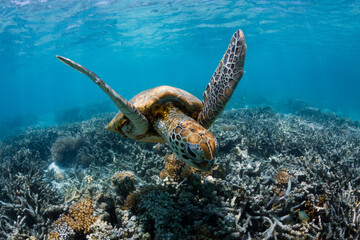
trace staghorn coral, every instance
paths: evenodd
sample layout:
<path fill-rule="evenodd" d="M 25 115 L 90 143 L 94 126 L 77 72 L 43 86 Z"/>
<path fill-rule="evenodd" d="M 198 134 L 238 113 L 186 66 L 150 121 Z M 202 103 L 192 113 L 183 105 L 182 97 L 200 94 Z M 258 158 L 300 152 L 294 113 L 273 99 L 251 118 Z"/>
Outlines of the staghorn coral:
<path fill-rule="evenodd" d="M 20 141 L 4 147 L 0 142 L 1 148 L 6 153 L 0 163 L 0 234 L 0 239 L 25 239 L 30 238 L 43 239 L 48 232 L 48 225 L 61 214 L 63 206 L 60 204 L 63 198 L 59 192 L 51 186 L 50 181 L 44 177 L 45 160 L 41 159 L 39 151 L 33 150 L 26 148 L 24 142 Z"/>
<path fill-rule="evenodd" d="M 327 194 L 316 194 L 317 198 L 313 195 L 310 195 L 308 199 L 304 205 L 305 210 L 303 211 L 306 212 L 310 220 L 318 218 L 319 215 L 321 215 L 325 217 L 329 217 L 327 216 L 328 212 L 327 210 L 328 206 L 328 198 Z"/>
<path fill-rule="evenodd" d="M 321 237 L 346 238 L 354 238 L 358 236 L 356 228 L 358 208 L 356 204 L 359 189 L 354 187 L 359 178 L 350 176 L 358 176 L 359 164 L 355 159 L 359 159 L 359 147 L 352 144 L 359 143 L 360 135 L 358 123 L 338 118 L 334 115 L 316 111 L 317 116 L 312 115 L 290 116 L 272 115 L 265 112 L 261 109 L 237 110 L 225 112 L 223 118 L 219 120 L 220 125 L 240 118 L 243 123 L 236 134 L 229 132 L 225 135 L 216 129 L 212 131 L 220 138 L 218 142 L 225 144 L 220 147 L 220 168 L 226 169 L 226 180 L 239 187 L 246 196 L 247 207 L 235 194 L 233 204 L 240 207 L 237 224 L 240 236 L 266 239 L 275 238 L 298 239 L 298 238 L 317 239 Z M 308 205 L 318 209 L 313 221 L 301 222 L 298 218 L 298 211 L 306 210 L 305 205 L 311 195 L 315 196 Z M 223 154 L 224 150 L 233 149 L 235 144 L 239 149 L 248 151 L 245 155 L 239 151 L 232 155 Z M 316 205 L 322 201 L 315 200 L 324 194 L 328 195 L 325 207 Z M 346 219 L 345 222 L 354 222 L 354 225 L 345 224 L 339 219 Z M 249 224 L 258 226 L 256 231 L 249 228 Z M 283 170 L 277 175 L 280 169 L 286 169 L 286 174 Z M 335 217 L 336 221 L 330 221 L 331 217 Z M 348 197 L 344 200 L 345 191 Z M 348 181 L 350 187 L 345 187 Z M 343 179 L 340 184 L 339 179 Z"/>

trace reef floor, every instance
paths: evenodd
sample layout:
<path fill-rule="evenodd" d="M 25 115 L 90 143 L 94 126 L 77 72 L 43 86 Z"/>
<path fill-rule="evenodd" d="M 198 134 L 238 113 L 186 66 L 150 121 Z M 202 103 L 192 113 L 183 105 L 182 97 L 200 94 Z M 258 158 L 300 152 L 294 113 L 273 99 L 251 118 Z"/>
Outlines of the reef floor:
<path fill-rule="evenodd" d="M 306 107 L 289 114 L 276 113 L 269 107 L 247 109 L 237 109 L 224 112 L 211 128 L 219 143 L 216 165 L 211 172 L 203 173 L 194 170 L 176 158 L 165 144 L 149 144 L 126 139 L 119 134 L 108 132 L 103 128 L 115 114 L 102 114 L 85 121 L 44 128 L 29 128 L 19 135 L 7 138 L 0 143 L 0 239 L 147 239 L 360 239 L 360 123 L 312 108 Z"/>

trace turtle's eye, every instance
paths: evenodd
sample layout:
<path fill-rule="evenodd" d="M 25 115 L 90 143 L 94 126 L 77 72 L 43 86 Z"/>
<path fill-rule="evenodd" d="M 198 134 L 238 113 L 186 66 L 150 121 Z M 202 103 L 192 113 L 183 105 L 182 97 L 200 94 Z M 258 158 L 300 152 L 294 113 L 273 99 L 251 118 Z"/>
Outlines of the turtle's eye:
<path fill-rule="evenodd" d="M 192 148 L 191 144 L 192 145 L 194 144 L 187 143 L 186 144 L 185 148 L 187 153 L 193 158 L 194 158 L 198 157 L 196 155 L 191 148 Z"/>
<path fill-rule="evenodd" d="M 185 146 L 185 150 L 187 159 L 183 159 L 186 163 L 195 168 L 201 171 L 209 171 L 212 167 L 214 163 L 214 161 L 212 160 L 210 161 L 205 159 L 203 151 L 199 145 L 188 143 L 186 143 Z"/>
<path fill-rule="evenodd" d="M 186 142 L 185 149 L 185 150 L 188 156 L 189 157 L 194 160 L 199 160 L 203 158 L 202 156 L 203 154 L 199 146 L 195 144 L 187 143 Z"/>

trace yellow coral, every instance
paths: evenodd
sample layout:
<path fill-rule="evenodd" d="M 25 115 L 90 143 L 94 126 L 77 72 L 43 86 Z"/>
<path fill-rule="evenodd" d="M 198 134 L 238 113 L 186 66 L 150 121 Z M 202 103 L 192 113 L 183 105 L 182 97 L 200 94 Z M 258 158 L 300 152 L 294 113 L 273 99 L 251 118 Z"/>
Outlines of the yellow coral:
<path fill-rule="evenodd" d="M 92 183 L 94 179 L 93 178 L 92 176 L 88 175 L 86 175 L 84 179 L 84 180 L 87 184 Z"/>
<path fill-rule="evenodd" d="M 129 194 L 125 200 L 123 207 L 124 210 L 135 210 L 137 205 L 140 200 L 140 193 L 136 190 Z"/>
<path fill-rule="evenodd" d="M 94 211 L 95 211 L 93 207 L 94 203 L 90 198 L 85 197 L 80 200 L 81 201 L 76 202 L 73 206 L 69 208 L 69 211 L 67 215 L 64 215 L 54 223 L 57 224 L 64 222 L 76 232 L 81 232 L 85 233 L 89 232 L 91 226 L 97 219 L 97 217 L 93 216 Z"/>
<path fill-rule="evenodd" d="M 113 182 L 115 179 L 115 181 L 119 179 L 122 179 L 127 176 L 128 178 L 129 176 L 132 181 L 134 178 L 134 174 L 132 172 L 128 171 L 125 171 L 121 172 L 116 172 L 112 177 Z"/>
<path fill-rule="evenodd" d="M 48 239 L 51 240 L 59 240 L 59 233 L 58 232 L 54 232 L 52 230 L 48 236 Z"/>
<path fill-rule="evenodd" d="M 212 171 L 204 172 L 196 169 L 188 165 L 182 160 L 173 153 L 171 155 L 167 154 L 166 154 L 164 158 L 165 160 L 165 167 L 160 173 L 160 178 L 164 179 L 167 177 L 169 177 L 176 181 L 178 181 L 185 178 L 190 178 L 192 177 L 194 173 L 200 174 L 202 179 L 204 179 L 208 176 L 212 175 L 213 171 L 218 171 L 219 167 L 217 166 L 213 167 Z"/>
<path fill-rule="evenodd" d="M 183 177 L 188 177 L 193 174 L 189 166 L 182 160 L 176 157 L 174 153 L 170 155 L 166 154 L 164 158 L 165 160 L 165 167 L 160 173 L 160 177 L 163 179 L 167 177 L 169 177 L 175 180 L 176 181 L 180 180 Z M 184 171 L 184 174 L 181 173 Z"/>
<path fill-rule="evenodd" d="M 320 215 L 327 215 L 325 214 L 325 210 L 327 207 L 326 200 L 327 202 L 328 198 L 327 194 L 321 194 L 317 196 L 318 198 L 318 199 L 314 201 L 310 198 L 308 198 L 308 199 L 304 206 L 305 206 L 306 209 L 303 211 L 306 212 L 310 219 L 313 219 Z"/>
<path fill-rule="evenodd" d="M 274 177 L 278 184 L 285 184 L 287 183 L 289 178 L 290 178 L 290 175 L 287 170 L 283 168 L 284 169 L 281 169 L 276 173 Z"/>

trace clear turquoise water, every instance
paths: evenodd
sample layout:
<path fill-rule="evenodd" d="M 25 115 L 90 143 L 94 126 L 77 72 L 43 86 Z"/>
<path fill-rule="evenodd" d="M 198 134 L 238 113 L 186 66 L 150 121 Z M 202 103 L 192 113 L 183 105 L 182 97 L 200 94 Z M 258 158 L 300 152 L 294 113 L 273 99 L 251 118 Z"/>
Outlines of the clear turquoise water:
<path fill-rule="evenodd" d="M 245 65 L 246 72 L 230 104 L 235 107 L 244 105 L 249 98 L 257 96 L 272 100 L 284 98 L 306 100 L 312 105 L 330 109 L 348 116 L 358 116 L 360 111 L 360 1 L 174 1 L 133 1 L 93 0 L 89 1 L 21 0 L 0 0 L 0 129 L 7 130 L 22 124 L 46 124 L 51 121 L 52 114 L 65 109 L 88 106 L 95 103 L 104 102 L 112 107 L 112 103 L 90 80 L 57 60 L 55 55 L 62 55 L 70 58 L 93 70 L 120 94 L 128 98 L 145 89 L 164 84 L 182 88 L 194 94 L 200 98 L 205 87 L 228 45 L 231 35 L 239 28 L 244 31 L 248 47 Z"/>

